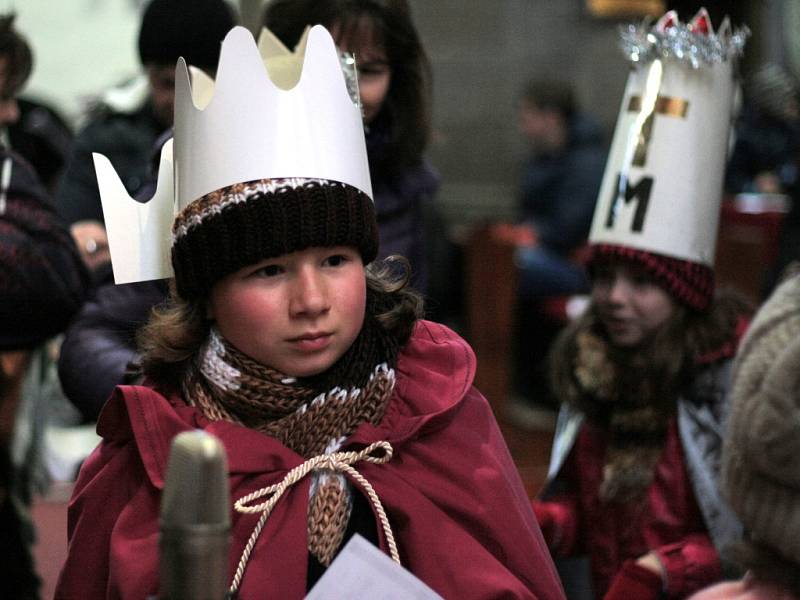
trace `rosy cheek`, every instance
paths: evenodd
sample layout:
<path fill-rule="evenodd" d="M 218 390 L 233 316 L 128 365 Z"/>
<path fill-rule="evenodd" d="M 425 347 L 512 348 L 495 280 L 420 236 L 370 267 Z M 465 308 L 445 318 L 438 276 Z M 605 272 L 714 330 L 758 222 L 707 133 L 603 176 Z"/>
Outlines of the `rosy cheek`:
<path fill-rule="evenodd" d="M 254 316 L 256 317 L 262 314 L 270 314 L 277 310 L 275 300 L 261 293 L 253 292 L 240 294 L 231 304 L 231 308 L 243 315 Z"/>
<path fill-rule="evenodd" d="M 251 328 L 253 323 L 262 322 L 266 318 L 270 318 L 276 311 L 270 298 L 257 290 L 239 289 L 231 293 L 220 296 L 216 299 L 216 303 L 224 313 L 219 320 L 223 318 L 229 326 L 244 329 Z"/>

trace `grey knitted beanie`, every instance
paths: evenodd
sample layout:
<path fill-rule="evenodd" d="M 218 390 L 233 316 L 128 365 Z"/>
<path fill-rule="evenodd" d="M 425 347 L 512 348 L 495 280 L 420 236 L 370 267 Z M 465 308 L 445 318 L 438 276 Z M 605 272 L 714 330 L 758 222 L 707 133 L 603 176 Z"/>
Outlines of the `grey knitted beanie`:
<path fill-rule="evenodd" d="M 723 491 L 753 540 L 770 548 L 787 559 L 800 565 L 800 277 L 796 276 L 780 285 L 758 312 L 740 348 L 733 376 L 732 406 L 728 432 L 723 449 L 722 480 Z"/>

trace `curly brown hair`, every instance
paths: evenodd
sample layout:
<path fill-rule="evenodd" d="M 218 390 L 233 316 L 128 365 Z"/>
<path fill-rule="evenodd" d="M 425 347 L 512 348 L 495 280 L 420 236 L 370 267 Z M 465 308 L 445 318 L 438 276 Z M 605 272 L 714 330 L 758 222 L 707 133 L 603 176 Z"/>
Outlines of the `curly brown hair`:
<path fill-rule="evenodd" d="M 673 410 L 676 397 L 693 378 L 704 359 L 727 345 L 736 343 L 737 329 L 742 319 L 752 314 L 753 305 L 737 291 L 729 289 L 719 289 L 708 311 L 699 312 L 679 304 L 673 314 L 659 329 L 645 348 L 630 349 L 614 347 L 602 326 L 593 305 L 579 318 L 562 331 L 551 349 L 548 360 L 550 385 L 555 397 L 576 406 L 591 416 L 595 416 L 603 403 L 594 402 L 578 382 L 575 375 L 578 336 L 583 332 L 590 332 L 605 342 L 608 361 L 615 374 L 614 393 L 621 397 L 640 397 L 644 394 L 652 399 L 653 407 L 669 412 Z"/>
<path fill-rule="evenodd" d="M 211 323 L 208 317 L 205 298 L 186 300 L 176 294 L 174 283 L 170 284 L 170 301 L 163 305 L 155 307 L 147 324 L 141 328 L 137 336 L 140 355 L 140 367 L 144 375 L 164 389 L 179 389 L 197 353 L 209 335 Z M 368 265 L 365 270 L 367 287 L 368 306 L 375 306 L 375 316 L 379 323 L 403 345 L 410 337 L 416 321 L 423 317 L 424 307 L 422 296 L 409 286 L 410 268 L 408 261 L 404 257 L 393 256 L 381 261 L 376 261 Z"/>

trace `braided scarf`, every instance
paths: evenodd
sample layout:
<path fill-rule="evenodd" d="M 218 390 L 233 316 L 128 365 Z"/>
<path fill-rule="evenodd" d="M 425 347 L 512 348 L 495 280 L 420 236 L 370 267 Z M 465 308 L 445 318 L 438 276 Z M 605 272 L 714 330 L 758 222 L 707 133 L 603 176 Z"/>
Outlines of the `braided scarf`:
<path fill-rule="evenodd" d="M 184 398 L 210 420 L 226 420 L 254 429 L 273 437 L 306 459 L 337 451 L 345 439 L 363 422 L 379 424 L 394 388 L 394 367 L 399 348 L 398 341 L 375 320 L 368 293 L 367 313 L 361 332 L 349 350 L 326 373 L 301 380 L 286 376 L 257 362 L 236 349 L 213 328 L 206 343 L 198 354 L 195 366 L 184 384 Z M 348 483 L 342 475 L 329 471 L 314 473 L 308 515 L 308 550 L 324 565 L 329 565 L 342 542 L 352 505 Z"/>
<path fill-rule="evenodd" d="M 673 416 L 675 403 L 654 402 L 653 391 L 644 380 L 637 380 L 636 388 L 621 381 L 620 368 L 611 360 L 606 342 L 588 330 L 577 333 L 574 379 L 583 396 L 587 396 L 593 400 L 593 407 L 583 406 L 604 423 L 609 436 L 609 440 L 599 497 L 604 501 L 631 501 L 641 497 L 653 481 L 656 465 L 662 452 L 669 420 Z"/>

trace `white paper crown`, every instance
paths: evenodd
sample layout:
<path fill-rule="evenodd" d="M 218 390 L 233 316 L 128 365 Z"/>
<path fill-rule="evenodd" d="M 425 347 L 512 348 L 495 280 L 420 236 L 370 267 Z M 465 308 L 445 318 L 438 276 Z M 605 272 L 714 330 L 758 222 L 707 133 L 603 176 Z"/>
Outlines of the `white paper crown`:
<path fill-rule="evenodd" d="M 174 138 L 162 149 L 156 193 L 147 203 L 136 202 L 127 193 L 106 156 L 93 154 L 110 247 L 115 283 L 127 283 L 173 276 L 170 255 L 173 218 L 192 202 L 209 193 L 234 184 L 261 179 L 290 178 L 320 178 L 348 184 L 373 197 L 359 105 L 350 97 L 334 43 L 326 28 L 316 26 L 308 30 L 293 53 L 269 33 L 262 32 L 258 48 L 250 32 L 239 26 L 231 30 L 223 41 L 216 82 L 193 68 L 191 81 L 185 60 L 179 59 L 176 69 Z"/>
<path fill-rule="evenodd" d="M 667 13 L 644 35 L 640 47 L 627 40 L 626 51 L 635 66 L 627 81 L 589 237 L 590 242 L 625 246 L 713 266 L 723 180 L 734 96 L 733 59 L 742 50 L 738 43 L 743 37 L 742 33 L 732 34 L 727 18 L 716 35 L 704 8 L 690 22 L 681 25 L 674 11 Z M 691 57 L 685 47 L 695 47 Z"/>

